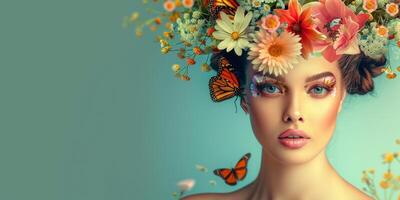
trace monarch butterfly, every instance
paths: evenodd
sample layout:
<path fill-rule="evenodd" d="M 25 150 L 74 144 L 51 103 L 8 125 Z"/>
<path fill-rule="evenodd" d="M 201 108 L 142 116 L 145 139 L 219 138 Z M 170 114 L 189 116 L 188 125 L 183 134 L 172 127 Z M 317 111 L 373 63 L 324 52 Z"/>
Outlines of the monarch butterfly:
<path fill-rule="evenodd" d="M 250 158 L 251 154 L 249 153 L 247 153 L 238 161 L 234 168 L 231 169 L 225 168 L 218 169 L 214 170 L 214 174 L 221 177 L 223 180 L 224 178 L 225 183 L 232 186 L 237 184 L 238 179 L 239 180 L 243 180 L 246 177 L 247 173 L 247 165 L 248 161 Z"/>
<path fill-rule="evenodd" d="M 227 59 L 224 57 L 222 57 L 219 62 L 219 71 L 217 75 L 218 76 L 213 76 L 209 81 L 209 88 L 211 97 L 214 102 L 220 102 L 235 96 L 239 96 L 240 91 L 239 88 L 239 83 L 237 78 L 234 72 L 234 69 Z"/>
<path fill-rule="evenodd" d="M 214 19 L 219 18 L 219 13 L 222 11 L 227 14 L 231 16 L 233 19 L 233 17 L 235 14 L 236 10 L 239 6 L 239 3 L 235 0 L 209 0 L 210 11 L 212 16 Z"/>

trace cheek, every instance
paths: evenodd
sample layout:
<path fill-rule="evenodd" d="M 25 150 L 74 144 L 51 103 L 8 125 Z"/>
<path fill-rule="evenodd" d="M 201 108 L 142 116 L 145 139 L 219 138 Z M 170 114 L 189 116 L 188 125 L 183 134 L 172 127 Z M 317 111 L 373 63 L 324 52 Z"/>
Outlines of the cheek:
<path fill-rule="evenodd" d="M 265 141 L 271 141 L 266 138 L 273 137 L 279 129 L 279 125 L 281 120 L 280 115 L 281 117 L 281 106 L 278 101 L 270 100 L 266 101 L 260 98 L 252 98 L 250 101 L 251 105 L 250 106 L 250 118 L 253 131 L 257 138 L 261 144 L 265 144 Z"/>
<path fill-rule="evenodd" d="M 316 100 L 312 103 L 309 103 L 305 109 L 309 111 L 309 125 L 316 125 L 314 127 L 316 134 L 323 133 L 332 134 L 335 127 L 340 103 L 340 98 L 336 97 L 331 98 L 322 100 Z"/>

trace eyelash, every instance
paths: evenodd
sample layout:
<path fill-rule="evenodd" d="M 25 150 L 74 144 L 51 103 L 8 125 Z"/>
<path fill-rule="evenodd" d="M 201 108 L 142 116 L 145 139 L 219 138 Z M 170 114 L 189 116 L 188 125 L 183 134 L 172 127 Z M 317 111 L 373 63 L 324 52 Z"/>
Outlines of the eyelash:
<path fill-rule="evenodd" d="M 260 93 L 264 94 L 268 96 L 278 96 L 276 95 L 277 93 L 269 93 L 263 92 L 265 88 L 270 87 L 268 86 L 272 86 L 276 88 L 281 92 L 278 93 L 283 93 L 285 91 L 281 91 L 283 90 L 278 86 L 274 85 L 276 84 L 268 83 L 257 83 L 256 86 L 257 90 L 261 92 Z"/>
<path fill-rule="evenodd" d="M 282 87 L 276 85 L 272 83 L 257 83 L 256 86 L 257 90 L 261 93 L 267 96 L 277 96 L 285 92 L 285 89 L 282 90 Z M 333 85 L 331 86 L 327 86 L 319 84 L 316 84 L 309 89 L 308 92 L 312 96 L 318 98 L 324 97 L 331 93 L 333 89 Z M 271 86 L 272 86 L 278 89 L 281 92 L 275 93 L 270 93 L 264 92 L 264 89 Z M 326 92 L 322 95 L 318 94 L 311 94 L 315 88 L 320 88 L 325 89 Z"/>
<path fill-rule="evenodd" d="M 333 89 L 333 86 L 326 86 L 318 84 L 316 85 L 314 85 L 309 91 L 308 89 L 308 93 L 309 93 L 316 88 L 321 88 L 326 90 L 325 94 L 321 95 L 317 94 L 318 95 L 311 95 L 318 98 L 324 97 L 331 93 Z"/>

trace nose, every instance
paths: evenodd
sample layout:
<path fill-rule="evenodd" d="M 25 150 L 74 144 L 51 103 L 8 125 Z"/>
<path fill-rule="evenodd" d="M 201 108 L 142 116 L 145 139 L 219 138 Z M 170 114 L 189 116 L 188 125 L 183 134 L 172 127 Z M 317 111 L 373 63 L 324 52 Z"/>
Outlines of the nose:
<path fill-rule="evenodd" d="M 304 122 L 304 118 L 303 113 L 302 113 L 300 108 L 301 106 L 300 98 L 294 94 L 290 95 L 289 95 L 287 100 L 286 109 L 285 109 L 282 117 L 283 122 L 288 123 L 292 122 L 293 123 Z"/>

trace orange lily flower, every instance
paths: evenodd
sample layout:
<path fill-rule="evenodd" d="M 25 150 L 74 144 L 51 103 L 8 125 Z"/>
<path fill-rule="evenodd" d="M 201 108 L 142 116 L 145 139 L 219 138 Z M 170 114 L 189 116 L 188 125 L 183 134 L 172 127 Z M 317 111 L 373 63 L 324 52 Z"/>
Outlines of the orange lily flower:
<path fill-rule="evenodd" d="M 296 34 L 301 37 L 302 48 L 301 52 L 303 57 L 307 59 L 310 53 L 313 52 L 313 43 L 320 41 L 324 39 L 324 35 L 316 30 L 316 26 L 313 22 L 312 16 L 311 7 L 309 7 L 303 10 L 300 4 L 297 0 L 290 0 L 288 6 L 288 10 L 278 9 L 275 10 L 280 19 L 281 23 L 287 23 L 288 25 L 286 29 L 288 31 Z"/>

